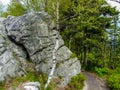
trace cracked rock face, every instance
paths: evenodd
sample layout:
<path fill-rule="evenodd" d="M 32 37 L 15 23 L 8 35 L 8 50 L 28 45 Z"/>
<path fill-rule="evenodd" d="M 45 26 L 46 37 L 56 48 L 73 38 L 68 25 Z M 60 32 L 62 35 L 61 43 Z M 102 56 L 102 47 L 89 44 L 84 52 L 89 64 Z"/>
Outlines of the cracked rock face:
<path fill-rule="evenodd" d="M 26 14 L 22 16 L 16 17 L 11 16 L 9 17 L 4 21 L 6 29 L 7 35 L 15 41 L 15 42 L 20 44 L 24 46 L 26 50 L 27 54 L 28 53 L 31 60 L 35 65 L 35 69 L 39 72 L 43 72 L 49 74 L 52 68 L 53 62 L 52 57 L 52 53 L 55 46 L 55 39 L 58 38 L 59 42 L 59 47 L 56 53 L 57 61 L 57 66 L 54 73 L 54 76 L 59 76 L 63 77 L 64 80 L 63 80 L 62 84 L 65 85 L 68 83 L 71 77 L 79 73 L 80 73 L 80 64 L 77 58 L 71 58 L 71 56 L 72 52 L 65 46 L 64 47 L 64 42 L 59 34 L 60 33 L 53 28 L 55 27 L 51 18 L 51 16 L 44 12 L 40 12 L 38 13 L 30 14 Z"/>
<path fill-rule="evenodd" d="M 5 29 L 3 22 L 5 20 L 4 18 L 0 18 L 0 81 L 4 81 L 5 80 L 9 77 L 13 77 L 17 75 L 21 75 L 24 74 L 26 66 L 26 59 L 25 61 L 26 54 L 23 52 L 21 48 L 17 46 L 9 40 L 6 34 Z"/>

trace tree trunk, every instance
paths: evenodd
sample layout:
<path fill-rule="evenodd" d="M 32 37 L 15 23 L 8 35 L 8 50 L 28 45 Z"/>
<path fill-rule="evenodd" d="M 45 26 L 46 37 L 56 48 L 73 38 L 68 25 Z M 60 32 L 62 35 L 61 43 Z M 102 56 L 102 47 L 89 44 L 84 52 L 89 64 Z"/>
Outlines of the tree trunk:
<path fill-rule="evenodd" d="M 106 42 L 104 42 L 104 50 L 102 51 L 104 51 L 103 55 L 104 53 L 103 57 L 104 55 L 103 62 L 103 67 L 105 67 L 105 63 L 106 57 Z"/>
<path fill-rule="evenodd" d="M 88 49 L 87 46 L 84 46 L 84 65 L 87 66 L 88 53 Z"/>
<path fill-rule="evenodd" d="M 44 5 L 46 13 L 48 10 L 48 0 L 45 0 Z"/>
<path fill-rule="evenodd" d="M 71 51 L 71 46 L 72 38 L 70 34 L 69 46 L 68 44 L 68 46 Z"/>
<path fill-rule="evenodd" d="M 112 68 L 111 64 L 112 66 L 111 62 L 112 64 L 112 42 L 110 42 L 110 55 L 109 59 L 110 57 L 109 63 L 109 67 Z"/>
<path fill-rule="evenodd" d="M 58 32 L 59 30 L 59 0 L 57 1 L 56 14 L 56 21 L 57 25 L 56 25 Z"/>
<path fill-rule="evenodd" d="M 59 47 L 59 42 L 57 38 L 56 37 L 56 41 L 55 46 L 52 53 L 53 54 L 52 61 L 53 59 L 53 63 L 51 71 L 48 77 L 47 83 L 45 85 L 45 90 L 47 88 L 50 82 L 53 77 L 53 76 L 56 66 L 57 63 L 56 56 L 55 54 Z"/>

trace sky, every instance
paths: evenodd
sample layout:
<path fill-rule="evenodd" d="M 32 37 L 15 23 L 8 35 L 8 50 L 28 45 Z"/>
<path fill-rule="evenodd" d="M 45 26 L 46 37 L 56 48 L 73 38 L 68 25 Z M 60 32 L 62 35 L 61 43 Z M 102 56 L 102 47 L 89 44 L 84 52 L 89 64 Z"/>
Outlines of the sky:
<path fill-rule="evenodd" d="M 111 4 L 112 7 L 116 7 L 116 9 L 120 11 L 120 3 L 115 2 L 110 0 L 106 0 L 110 6 Z"/>
<path fill-rule="evenodd" d="M 11 0 L 0 0 L 4 5 L 7 5 L 10 1 Z"/>
<path fill-rule="evenodd" d="M 111 4 L 112 7 L 116 7 L 116 9 L 120 11 L 120 3 L 114 2 L 110 0 L 106 0 L 110 6 Z M 6 5 L 10 2 L 10 0 L 0 0 L 1 1 L 2 1 L 3 4 Z"/>

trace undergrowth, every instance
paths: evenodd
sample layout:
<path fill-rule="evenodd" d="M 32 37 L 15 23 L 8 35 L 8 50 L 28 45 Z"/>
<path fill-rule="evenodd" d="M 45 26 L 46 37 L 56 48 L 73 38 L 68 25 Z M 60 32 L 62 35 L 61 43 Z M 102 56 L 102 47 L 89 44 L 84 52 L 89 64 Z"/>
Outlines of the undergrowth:
<path fill-rule="evenodd" d="M 34 72 L 28 72 L 25 76 L 21 76 L 20 78 L 20 76 L 18 77 L 12 78 L 9 80 L 5 82 L 0 82 L 0 90 L 7 90 L 8 88 L 12 88 L 13 90 L 17 90 L 16 89 L 19 85 L 24 83 L 27 82 L 40 82 L 40 87 L 41 85 L 40 90 L 44 90 L 45 83 L 47 82 L 47 75 L 45 74 L 38 74 Z M 53 90 L 53 89 L 55 85 L 52 81 L 51 82 L 47 89 L 45 90 Z"/>
<path fill-rule="evenodd" d="M 93 67 L 88 70 L 91 71 L 95 73 L 102 78 L 107 81 L 108 87 L 112 90 L 120 90 L 120 68 L 113 69 L 105 68 L 99 68 L 97 67 L 93 68 Z"/>
<path fill-rule="evenodd" d="M 86 80 L 85 76 L 83 74 L 79 74 L 77 75 L 72 77 L 71 80 L 68 85 L 68 89 L 67 87 L 66 90 L 82 90 L 84 85 L 84 81 Z"/>

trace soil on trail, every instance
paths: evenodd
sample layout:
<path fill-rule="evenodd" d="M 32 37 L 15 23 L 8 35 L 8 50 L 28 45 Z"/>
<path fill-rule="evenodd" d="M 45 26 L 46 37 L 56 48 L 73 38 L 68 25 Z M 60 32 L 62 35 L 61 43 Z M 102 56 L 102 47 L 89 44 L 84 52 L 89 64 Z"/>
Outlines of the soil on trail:
<path fill-rule="evenodd" d="M 86 77 L 85 85 L 83 89 L 84 90 L 110 90 L 107 86 L 106 82 L 98 77 L 94 74 L 89 72 L 82 72 Z"/>

